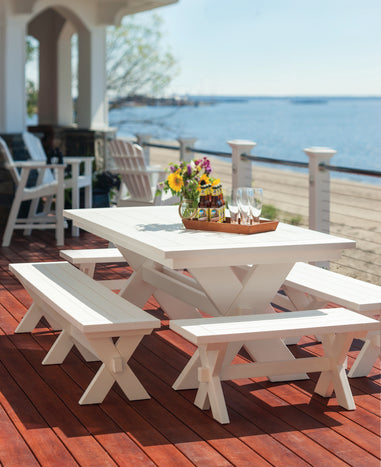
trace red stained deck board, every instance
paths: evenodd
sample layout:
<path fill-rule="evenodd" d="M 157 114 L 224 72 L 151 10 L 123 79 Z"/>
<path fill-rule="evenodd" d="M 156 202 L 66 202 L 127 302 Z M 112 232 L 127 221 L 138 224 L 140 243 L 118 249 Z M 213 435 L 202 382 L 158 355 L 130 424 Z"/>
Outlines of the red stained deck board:
<path fill-rule="evenodd" d="M 21 439 L 27 444 L 37 460 L 43 465 L 53 465 L 59 458 L 64 466 L 77 465 L 69 450 L 67 450 L 59 438 L 44 420 L 38 411 L 27 397 L 23 390 L 17 384 L 2 364 L 0 366 L 0 402 L 17 431 L 11 435 L 8 431 L 0 431 L 2 439 L 5 443 L 11 443 L 17 438 Z M 12 451 L 8 448 L 1 451 L 0 459 L 7 466 L 5 455 L 9 455 Z M 13 462 L 23 460 L 18 454 L 13 457 Z M 26 462 L 19 465 L 30 465 Z M 7 465 L 14 465 L 11 461 Z M 49 445 L 49 449 L 44 448 Z"/>

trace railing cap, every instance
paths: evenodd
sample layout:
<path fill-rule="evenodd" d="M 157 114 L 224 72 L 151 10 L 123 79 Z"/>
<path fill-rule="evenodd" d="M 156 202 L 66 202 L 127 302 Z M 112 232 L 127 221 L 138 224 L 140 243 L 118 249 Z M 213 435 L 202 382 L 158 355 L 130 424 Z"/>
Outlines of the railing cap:
<path fill-rule="evenodd" d="M 333 149 L 326 147 L 308 147 L 310 148 L 305 148 L 304 151 L 308 157 L 317 157 L 326 158 L 328 159 L 335 155 L 337 151 Z"/>
<path fill-rule="evenodd" d="M 236 139 L 238 140 L 231 140 L 226 142 L 228 143 L 231 148 L 236 147 L 242 147 L 250 149 L 256 146 L 257 143 L 254 142 L 249 140 L 242 140 Z"/>

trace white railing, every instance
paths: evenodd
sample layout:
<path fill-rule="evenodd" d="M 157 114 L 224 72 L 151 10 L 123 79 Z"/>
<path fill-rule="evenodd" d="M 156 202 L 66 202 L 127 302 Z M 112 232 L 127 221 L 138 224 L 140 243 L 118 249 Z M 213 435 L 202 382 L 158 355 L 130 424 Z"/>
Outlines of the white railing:
<path fill-rule="evenodd" d="M 330 219 L 330 171 L 325 168 L 336 151 L 329 148 L 322 148 L 314 147 L 303 150 L 309 159 L 309 162 L 295 164 L 309 169 L 309 228 L 323 232 L 329 233 Z M 251 156 L 252 149 L 256 146 L 255 142 L 244 140 L 233 140 L 226 142 L 231 148 L 231 153 L 218 152 L 201 150 L 194 148 L 195 138 L 178 138 L 179 146 L 169 146 L 150 143 L 150 135 L 137 135 L 137 142 L 145 148 L 145 152 L 146 162 L 149 163 L 150 156 L 149 151 L 150 147 L 157 147 L 180 151 L 180 160 L 189 161 L 195 157 L 195 153 L 209 154 L 216 156 L 231 157 L 232 161 L 232 187 L 245 186 L 252 186 L 252 177 L 251 162 L 256 158 Z"/>

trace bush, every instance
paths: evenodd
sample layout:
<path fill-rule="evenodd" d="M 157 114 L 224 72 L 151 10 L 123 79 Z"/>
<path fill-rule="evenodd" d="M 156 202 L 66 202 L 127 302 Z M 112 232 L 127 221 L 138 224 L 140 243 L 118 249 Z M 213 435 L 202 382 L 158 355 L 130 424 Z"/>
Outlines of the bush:
<path fill-rule="evenodd" d="M 261 216 L 268 219 L 273 220 L 279 217 L 279 211 L 275 206 L 271 205 L 264 204 L 262 208 L 262 211 Z"/>

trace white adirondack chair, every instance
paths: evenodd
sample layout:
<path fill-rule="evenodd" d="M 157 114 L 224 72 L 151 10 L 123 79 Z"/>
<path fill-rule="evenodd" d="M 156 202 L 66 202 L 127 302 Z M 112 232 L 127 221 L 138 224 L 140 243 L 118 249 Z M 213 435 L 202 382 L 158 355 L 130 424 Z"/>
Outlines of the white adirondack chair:
<path fill-rule="evenodd" d="M 165 171 L 159 167 L 146 166 L 142 147 L 124 140 L 115 139 L 109 142 L 109 152 L 116 166 L 111 172 L 121 175 L 121 183 L 117 203 L 117 207 L 128 206 L 174 204 L 179 201 L 173 197 L 164 198 L 160 195 L 156 197 L 157 186 L 158 182 L 164 180 L 166 175 Z"/>
<path fill-rule="evenodd" d="M 60 246 L 64 244 L 64 228 L 65 224 L 62 212 L 64 207 L 64 173 L 65 165 L 47 165 L 46 162 L 38 161 L 14 161 L 4 140 L 0 136 L 0 152 L 5 163 L 5 165 L 9 170 L 16 187 L 16 191 L 8 218 L 2 241 L 2 246 L 6 247 L 10 245 L 12 236 L 15 229 L 23 229 L 24 233 L 29 232 L 33 229 L 55 229 L 57 244 Z M 30 215 L 32 209 L 29 209 L 29 213 L 27 218 L 18 217 L 22 201 L 31 201 L 35 206 L 33 215 Z M 37 178 L 34 186 L 27 187 L 29 175 L 33 169 L 37 171 Z M 51 177 L 47 174 L 52 168 L 55 173 L 55 177 L 49 182 L 44 181 Z M 37 213 L 37 209 L 40 201 L 45 203 L 42 211 Z M 51 209 L 51 201 L 54 196 L 55 202 L 55 214 Z M 22 169 L 20 173 L 18 169 Z"/>
<path fill-rule="evenodd" d="M 64 188 L 71 190 L 72 209 L 76 209 L 80 208 L 80 189 L 83 188 L 85 196 L 84 199 L 84 208 L 92 208 L 92 163 L 95 158 L 89 157 L 64 157 L 64 163 L 71 167 L 71 178 L 64 178 Z M 40 139 L 31 133 L 24 131 L 23 136 L 24 143 L 32 160 L 37 161 L 42 161 L 46 162 L 46 155 Z M 45 172 L 43 183 L 52 183 L 54 180 L 54 174 L 49 170 Z M 72 226 L 72 236 L 79 236 L 79 231 L 78 227 Z M 37 207 L 36 203 L 32 202 L 30 209 L 30 215 L 34 214 Z M 84 168 L 83 173 L 80 173 L 80 167 L 83 162 Z"/>

